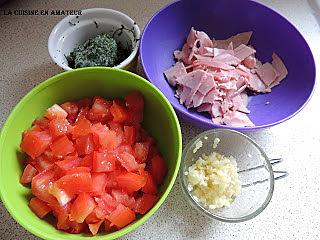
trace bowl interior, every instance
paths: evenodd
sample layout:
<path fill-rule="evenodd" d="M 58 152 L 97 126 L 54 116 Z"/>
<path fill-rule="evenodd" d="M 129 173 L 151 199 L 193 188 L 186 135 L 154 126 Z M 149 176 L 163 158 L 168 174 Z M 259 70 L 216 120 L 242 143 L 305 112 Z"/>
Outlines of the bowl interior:
<path fill-rule="evenodd" d="M 249 117 L 257 127 L 250 128 L 242 128 L 228 127 L 230 128 L 244 130 L 261 128 L 279 123 L 289 118 L 298 112 L 308 100 L 312 92 L 315 81 L 315 67 L 312 54 L 305 40 L 292 24 L 274 11 L 254 1 L 244 1 L 204 0 L 200 3 L 196 0 L 177 1 L 159 11 L 148 23 L 142 36 L 140 52 L 142 65 L 149 80 L 163 92 L 181 116 L 201 127 L 208 128 L 215 127 L 208 115 L 199 113 L 193 110 L 187 110 L 184 106 L 179 104 L 178 99 L 174 97 L 174 89 L 167 82 L 163 74 L 164 71 L 174 64 L 173 51 L 182 48 L 191 27 L 206 32 L 211 38 L 220 39 L 225 39 L 240 32 L 253 31 L 251 44 L 257 51 L 256 57 L 262 61 L 270 61 L 273 51 L 281 56 L 289 71 L 287 78 L 278 86 L 272 89 L 271 93 L 258 95 L 250 98 L 248 107 L 251 111 Z"/>
<path fill-rule="evenodd" d="M 140 37 L 140 32 L 136 23 L 131 19 L 122 13 L 111 9 L 89 9 L 82 11 L 82 15 L 76 16 L 69 16 L 65 18 L 55 26 L 50 36 L 48 46 L 50 54 L 54 61 L 60 66 L 68 70 L 72 69 L 68 66 L 68 62 L 66 58 L 75 48 L 87 40 L 96 36 L 99 34 L 106 33 L 110 34 L 120 45 L 124 49 L 129 49 L 132 53 L 137 51 L 138 47 L 138 40 Z M 117 67 L 122 67 L 122 63 Z"/>
<path fill-rule="evenodd" d="M 11 113 L 2 130 L 0 137 L 0 191 L 3 202 L 15 220 L 28 230 L 38 236 L 45 239 L 78 239 L 87 238 L 106 239 L 118 237 L 136 228 L 144 222 L 157 210 L 168 194 L 174 183 L 180 164 L 182 144 L 180 128 L 178 120 L 171 105 L 158 90 L 147 81 L 136 75 L 125 71 L 109 68 L 95 67 L 93 68 L 84 68 L 59 74 L 40 84 L 24 97 Z M 30 189 L 20 184 L 19 180 L 22 173 L 22 165 L 23 155 L 20 151 L 21 133 L 30 127 L 34 119 L 43 115 L 44 111 L 49 107 L 55 103 L 61 103 L 68 100 L 75 100 L 87 97 L 92 97 L 98 95 L 110 98 L 123 97 L 132 90 L 138 90 L 143 93 L 145 100 L 145 107 L 143 127 L 154 136 L 157 141 L 159 149 L 167 162 L 169 170 L 164 182 L 160 188 L 160 198 L 157 204 L 145 215 L 130 225 L 117 232 L 110 234 L 100 234 L 95 237 L 91 237 L 84 234 L 80 235 L 68 234 L 57 230 L 47 222 L 36 217 L 31 211 L 28 206 L 28 201 L 30 198 Z M 155 125 L 155 118 L 157 121 Z"/>
<path fill-rule="evenodd" d="M 273 172 L 271 166 L 267 157 L 263 150 L 254 142 L 246 136 L 238 132 L 225 129 L 216 129 L 202 133 L 190 142 L 183 151 L 183 161 L 181 169 L 182 186 L 193 206 L 210 217 L 220 220 L 230 222 L 236 222 L 248 220 L 259 214 L 267 205 L 272 197 L 274 180 Z M 204 207 L 192 197 L 192 193 L 187 190 L 188 183 L 187 176 L 184 174 L 193 163 L 199 159 L 203 154 L 208 155 L 213 152 L 217 152 L 228 157 L 232 156 L 236 159 L 240 181 L 242 186 L 241 193 L 234 201 L 230 207 L 225 207 L 220 209 L 210 210 Z M 194 153 L 194 150 L 198 141 L 202 141 L 202 147 Z M 220 141 L 215 149 L 213 147 L 214 139 L 219 137 Z M 259 165 L 260 167 L 256 169 Z"/>

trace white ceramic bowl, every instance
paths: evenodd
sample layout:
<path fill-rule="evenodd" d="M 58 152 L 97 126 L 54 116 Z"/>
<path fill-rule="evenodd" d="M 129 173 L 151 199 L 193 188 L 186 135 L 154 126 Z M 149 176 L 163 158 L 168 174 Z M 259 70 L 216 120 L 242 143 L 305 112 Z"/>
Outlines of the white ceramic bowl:
<path fill-rule="evenodd" d="M 48 40 L 48 47 L 49 53 L 54 62 L 65 70 L 73 70 L 68 66 L 68 62 L 66 58 L 74 48 L 83 43 L 90 38 L 102 33 L 108 33 L 112 36 L 124 46 L 130 46 L 132 50 L 128 58 L 115 67 L 128 70 L 132 70 L 136 66 L 140 36 L 140 30 L 137 24 L 128 16 L 123 13 L 111 9 L 97 8 L 87 9 L 82 11 L 82 15 L 76 16 L 68 16 L 61 20 L 53 29 Z"/>

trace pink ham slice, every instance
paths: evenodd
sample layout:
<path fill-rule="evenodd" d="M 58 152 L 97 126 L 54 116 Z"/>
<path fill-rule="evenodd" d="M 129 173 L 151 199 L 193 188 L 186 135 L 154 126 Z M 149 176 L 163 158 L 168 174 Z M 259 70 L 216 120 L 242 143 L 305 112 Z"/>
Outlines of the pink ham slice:
<path fill-rule="evenodd" d="M 222 121 L 227 125 L 237 127 L 242 127 L 244 126 L 249 127 L 253 127 L 254 125 L 245 113 L 243 113 L 236 111 L 230 111 L 225 114 L 224 115 Z"/>
<path fill-rule="evenodd" d="M 174 66 L 165 71 L 164 73 L 169 83 L 173 86 L 175 86 L 177 83 L 176 79 L 187 74 L 184 64 L 181 62 L 177 62 Z"/>
<path fill-rule="evenodd" d="M 249 32 L 243 32 L 229 38 L 225 40 L 215 40 L 216 46 L 218 48 L 220 48 L 227 49 L 229 45 L 232 41 L 233 45 L 233 47 L 236 48 L 242 44 L 247 45 L 249 42 L 251 38 L 253 32 L 251 31 Z"/>
<path fill-rule="evenodd" d="M 219 61 L 212 59 L 207 59 L 209 60 L 203 59 L 197 59 L 199 60 L 195 60 L 193 63 L 194 66 L 201 65 L 215 69 L 232 70 L 235 68 L 231 66 L 220 61 Z"/>
<path fill-rule="evenodd" d="M 266 93 L 271 92 L 271 89 L 267 86 L 264 83 L 256 74 L 251 74 L 251 76 L 246 80 L 248 81 L 247 84 L 249 89 L 256 92 L 261 93 Z"/>
<path fill-rule="evenodd" d="M 287 75 L 288 73 L 288 71 L 286 67 L 280 57 L 275 53 L 273 53 L 272 56 L 272 65 L 279 75 L 276 79 L 270 86 L 271 88 L 278 85 Z"/>
<path fill-rule="evenodd" d="M 200 104 L 202 105 L 198 107 L 197 110 L 199 112 L 210 112 L 212 107 L 212 104 L 210 103 L 202 103 L 204 104 Z"/>
<path fill-rule="evenodd" d="M 253 56 L 249 56 L 245 58 L 242 63 L 243 63 L 243 65 L 250 69 L 252 69 L 256 68 L 256 66 L 257 62 L 255 57 Z"/>
<path fill-rule="evenodd" d="M 236 57 L 241 61 L 245 60 L 248 57 L 255 53 L 256 53 L 256 49 L 255 51 L 254 49 L 243 44 L 239 45 L 238 47 L 234 49 L 234 56 Z"/>
<path fill-rule="evenodd" d="M 264 64 L 256 70 L 257 73 L 261 80 L 268 86 L 270 86 L 276 79 L 279 75 L 275 68 L 269 63 L 266 63 Z"/>

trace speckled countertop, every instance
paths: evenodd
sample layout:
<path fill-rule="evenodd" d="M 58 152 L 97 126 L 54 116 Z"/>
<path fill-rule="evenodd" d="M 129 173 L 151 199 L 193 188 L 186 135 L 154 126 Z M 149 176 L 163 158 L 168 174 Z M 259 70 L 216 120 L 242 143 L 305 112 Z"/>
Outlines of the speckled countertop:
<path fill-rule="evenodd" d="M 320 125 L 318 121 L 320 117 L 320 88 L 318 83 L 313 98 L 304 110 L 291 120 L 269 129 L 248 134 L 262 145 L 270 157 L 282 157 L 286 160 L 280 167 L 290 172 L 289 177 L 276 182 L 274 194 L 271 202 L 264 212 L 251 221 L 235 224 L 227 224 L 207 219 L 191 208 L 186 201 L 183 195 L 178 180 L 165 202 L 160 208 L 145 224 L 123 238 L 124 239 L 259 239 L 320 239 L 320 209 L 319 205 L 320 193 L 319 175 L 320 171 Z M 0 65 L 1 69 L 0 80 L 0 121 L 1 127 L 10 111 L 21 98 L 38 83 L 62 71 L 51 61 L 47 49 L 47 39 L 52 28 L 63 16 L 0 16 Z M 65 1 L 11 0 L 1 9 L 82 9 L 96 7 L 112 8 L 126 13 L 138 22 L 140 28 L 144 26 L 153 13 L 168 2 L 168 0 L 99 0 L 87 1 L 83 0 Z M 263 0 L 265 4 L 277 10 L 289 19 L 302 33 L 312 48 L 316 62 L 320 61 L 319 47 L 320 39 L 320 12 L 316 7 L 315 2 L 320 0 L 283 0 L 279 1 Z M 0 203 L 0 239 L 19 239 L 29 240 L 38 238 L 27 232 L 14 221 Z M 202 131 L 182 121 L 183 142 L 185 143 Z M 138 73 L 142 74 L 141 68 Z"/>

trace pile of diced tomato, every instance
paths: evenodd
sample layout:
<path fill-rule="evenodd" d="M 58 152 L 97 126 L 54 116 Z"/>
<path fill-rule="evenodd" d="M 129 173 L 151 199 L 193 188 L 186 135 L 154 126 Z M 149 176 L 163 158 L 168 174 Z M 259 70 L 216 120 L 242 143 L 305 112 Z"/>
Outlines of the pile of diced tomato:
<path fill-rule="evenodd" d="M 144 214 L 152 208 L 157 201 L 158 186 L 162 183 L 167 171 L 166 163 L 157 149 L 155 140 L 140 126 L 143 119 L 144 101 L 142 94 L 138 92 L 132 92 L 123 99 L 107 100 L 101 97 L 95 97 L 91 99 L 83 99 L 77 102 L 66 102 L 60 105 L 55 104 L 47 110 L 44 116 L 35 120 L 31 128 L 23 133 L 21 148 L 27 155 L 25 162 L 25 168 L 20 180 L 22 184 L 30 184 L 33 196 L 28 205 L 36 215 L 41 218 L 52 212 L 56 219 L 56 228 L 71 233 L 90 232 L 94 235 L 101 231 L 111 232 L 119 230 L 134 221 L 139 214 Z"/>

